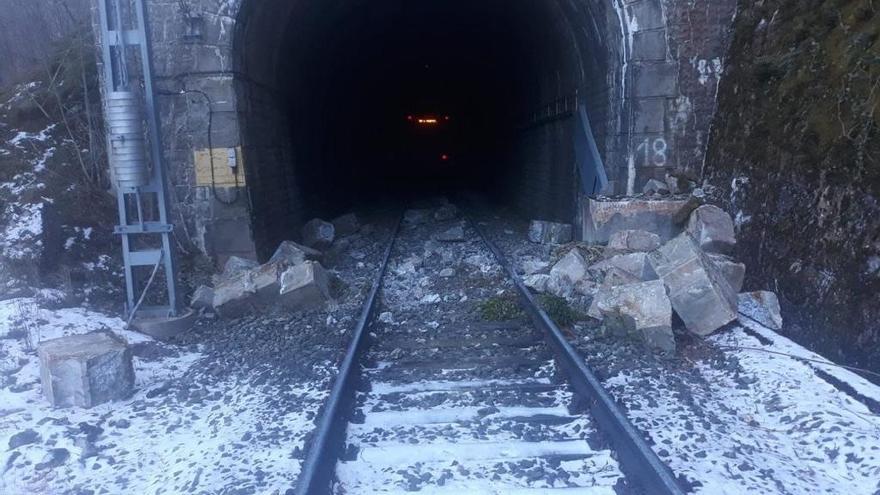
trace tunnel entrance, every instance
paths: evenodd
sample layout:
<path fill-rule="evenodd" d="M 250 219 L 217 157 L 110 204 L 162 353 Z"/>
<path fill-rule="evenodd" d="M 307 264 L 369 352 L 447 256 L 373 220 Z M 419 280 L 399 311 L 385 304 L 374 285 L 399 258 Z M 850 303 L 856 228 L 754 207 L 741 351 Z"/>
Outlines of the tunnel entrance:
<path fill-rule="evenodd" d="M 236 92 L 243 154 L 247 169 L 255 241 L 262 257 L 312 216 L 328 217 L 373 201 L 475 191 L 535 218 L 569 222 L 576 221 L 579 192 L 573 140 L 575 101 L 587 106 L 601 154 L 620 124 L 614 100 L 620 77 L 620 47 L 608 40 L 621 38 L 610 13 L 600 6 L 558 1 L 519 2 L 452 0 L 413 2 L 397 0 L 348 1 L 250 1 L 243 4 L 235 38 Z"/>

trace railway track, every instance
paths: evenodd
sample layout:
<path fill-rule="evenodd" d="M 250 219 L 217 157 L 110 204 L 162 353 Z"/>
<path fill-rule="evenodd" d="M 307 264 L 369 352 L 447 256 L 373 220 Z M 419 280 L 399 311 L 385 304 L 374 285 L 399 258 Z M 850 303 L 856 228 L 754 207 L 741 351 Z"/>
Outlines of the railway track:
<path fill-rule="evenodd" d="M 472 221 L 465 224 L 463 240 L 452 243 L 434 241 L 456 222 L 399 222 L 388 242 L 382 265 L 369 293 L 336 380 L 321 415 L 302 468 L 296 494 L 360 494 L 414 492 L 444 494 L 642 493 L 673 494 L 682 492 L 668 468 L 656 456 L 508 265 L 503 255 Z M 517 296 L 523 317 L 487 323 L 472 308 L 475 301 L 507 294 Z"/>

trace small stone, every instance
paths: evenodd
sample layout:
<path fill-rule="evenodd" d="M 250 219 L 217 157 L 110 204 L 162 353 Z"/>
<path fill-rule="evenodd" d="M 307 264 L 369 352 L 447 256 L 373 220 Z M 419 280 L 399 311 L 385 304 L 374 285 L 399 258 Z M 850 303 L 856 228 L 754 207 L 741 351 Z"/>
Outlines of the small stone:
<path fill-rule="evenodd" d="M 533 274 L 526 276 L 523 280 L 523 284 L 528 288 L 537 293 L 543 293 L 547 292 L 548 283 L 550 279 L 550 274 Z"/>
<path fill-rule="evenodd" d="M 328 278 L 325 270 L 320 263 L 313 261 L 307 261 L 299 265 L 289 268 L 283 272 L 280 278 L 280 285 L 279 296 L 282 304 L 289 309 L 302 310 L 322 307 L 330 299 Z"/>
<path fill-rule="evenodd" d="M 437 234 L 435 237 L 436 240 L 442 242 L 461 242 L 465 240 L 465 236 L 463 227 L 460 224 L 449 229 L 444 232 Z"/>
<path fill-rule="evenodd" d="M 27 429 L 13 435 L 10 438 L 8 444 L 10 451 L 21 446 L 41 442 L 41 437 L 37 432 L 31 429 Z"/>
<path fill-rule="evenodd" d="M 394 323 L 393 316 L 394 315 L 390 312 L 387 311 L 385 312 L 380 313 L 379 318 L 378 317 L 379 322 L 386 324 L 390 324 Z"/>
<path fill-rule="evenodd" d="M 702 250 L 707 252 L 724 253 L 731 252 L 735 246 L 736 241 L 733 222 L 730 216 L 724 210 L 713 205 L 704 205 L 695 209 L 690 216 L 687 227 L 687 231 L 695 240 Z"/>
<path fill-rule="evenodd" d="M 317 250 L 297 243 L 289 240 L 281 242 L 267 264 L 275 263 L 280 264 L 286 267 L 294 266 L 302 263 L 307 260 L 319 261 L 323 254 Z"/>
<path fill-rule="evenodd" d="M 455 274 L 455 270 L 451 268 L 445 268 L 440 271 L 439 274 L 440 277 L 448 278 L 454 276 Z"/>
<path fill-rule="evenodd" d="M 670 192 L 668 185 L 664 182 L 653 178 L 649 179 L 643 188 L 642 192 L 645 194 L 669 194 Z"/>
<path fill-rule="evenodd" d="M 213 308 L 214 292 L 213 288 L 201 284 L 195 291 L 191 299 L 190 306 L 197 309 L 208 308 Z"/>
<path fill-rule="evenodd" d="M 776 294 L 771 291 L 753 291 L 755 292 L 742 293 L 738 295 L 738 312 L 773 330 L 781 330 L 783 326 L 783 321 L 780 306 Z"/>
<path fill-rule="evenodd" d="M 688 330 L 699 335 L 707 335 L 737 318 L 736 295 L 718 270 L 686 232 L 664 244 L 661 248 L 648 254 L 649 262 L 668 290 L 672 306 L 681 318 Z"/>
<path fill-rule="evenodd" d="M 567 224 L 538 220 L 533 220 L 530 224 L 528 233 L 528 237 L 531 242 L 542 244 L 563 244 L 572 241 L 572 228 L 571 224 Z"/>
<path fill-rule="evenodd" d="M 659 248 L 662 243 L 660 237 L 656 234 L 642 230 L 622 230 L 612 234 L 606 247 L 605 253 L 612 254 L 623 252 L 648 252 L 653 250 Z"/>
<path fill-rule="evenodd" d="M 110 401 L 126 398 L 131 394 L 134 383 L 134 371 L 132 363 L 132 353 L 125 342 L 108 333 L 99 332 L 63 337 L 46 341 L 40 344 L 39 351 L 41 382 L 44 395 L 53 406 L 60 407 L 74 406 L 88 408 Z"/>
<path fill-rule="evenodd" d="M 349 236 L 359 231 L 360 225 L 358 218 L 354 213 L 348 213 L 335 218 L 332 221 L 335 231 L 335 235 L 340 236 Z"/>
<path fill-rule="evenodd" d="M 434 213 L 434 219 L 438 221 L 447 221 L 452 220 L 458 217 L 459 213 L 458 209 L 455 205 L 451 204 L 445 204 L 437 209 Z"/>
<path fill-rule="evenodd" d="M 331 246 L 335 238 L 335 229 L 332 223 L 316 218 L 306 223 L 302 229 L 303 244 L 309 247 L 320 249 L 325 249 Z"/>

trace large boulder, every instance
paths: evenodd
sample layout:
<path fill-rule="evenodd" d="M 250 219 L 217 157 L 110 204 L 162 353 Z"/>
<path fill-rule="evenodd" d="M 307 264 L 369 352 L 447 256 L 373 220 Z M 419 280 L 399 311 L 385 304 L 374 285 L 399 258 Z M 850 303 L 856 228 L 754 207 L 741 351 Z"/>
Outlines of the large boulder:
<path fill-rule="evenodd" d="M 637 252 L 633 253 L 616 255 L 596 263 L 590 266 L 589 270 L 594 273 L 605 273 L 612 268 L 616 268 L 627 272 L 638 278 L 641 281 L 647 281 L 656 279 L 657 277 L 647 258 L 647 254 L 643 252 Z"/>
<path fill-rule="evenodd" d="M 286 265 L 280 263 L 268 263 L 248 271 L 232 279 L 219 284 L 214 287 L 213 307 L 215 312 L 222 317 L 233 318 L 260 308 L 273 305 L 277 300 L 279 292 L 279 275 Z"/>
<path fill-rule="evenodd" d="M 643 230 L 656 233 L 665 241 L 677 235 L 681 229 L 673 220 L 676 215 L 688 202 L 684 199 L 663 199 L 629 198 L 618 199 L 604 198 L 590 198 L 585 206 L 584 217 L 584 241 L 596 244 L 603 244 L 608 242 L 613 233 L 623 230 Z"/>
<path fill-rule="evenodd" d="M 335 236 L 347 236 L 356 233 L 360 228 L 360 223 L 358 217 L 353 213 L 348 213 L 335 218 L 332 221 L 335 231 Z"/>
<path fill-rule="evenodd" d="M 742 289 L 744 281 L 746 266 L 744 263 L 737 262 L 730 256 L 714 253 L 706 253 L 708 257 L 722 275 L 727 281 L 734 293 L 739 293 Z"/>
<path fill-rule="evenodd" d="M 700 249 L 692 238 L 685 233 L 671 240 L 647 256 L 652 267 L 667 288 L 672 306 L 681 318 L 688 330 L 699 335 L 707 335 L 737 318 L 736 294 L 714 265 Z"/>
<path fill-rule="evenodd" d="M 572 225 L 539 220 L 533 220 L 530 224 L 528 234 L 528 238 L 531 242 L 543 244 L 563 244 L 572 241 Z"/>
<path fill-rule="evenodd" d="M 132 354 L 126 343 L 107 333 L 100 332 L 68 336 L 42 342 L 38 348 L 42 389 L 45 396 L 54 407 L 66 407 L 73 406 L 89 408 L 99 404 L 128 397 L 132 393 L 134 382 L 134 371 L 132 363 Z"/>
<path fill-rule="evenodd" d="M 660 237 L 654 233 L 642 230 L 622 230 L 611 235 L 605 250 L 606 254 L 611 255 L 630 252 L 648 252 L 657 249 L 662 243 Z"/>
<path fill-rule="evenodd" d="M 713 205 L 702 205 L 694 210 L 691 214 L 687 226 L 687 231 L 705 252 L 728 253 L 734 249 L 736 241 L 733 222 L 730 216 L 722 209 Z"/>
<path fill-rule="evenodd" d="M 320 263 L 312 261 L 308 261 L 302 264 L 289 268 L 281 275 L 280 286 L 280 297 L 282 304 L 288 308 L 296 310 L 302 310 L 322 307 L 330 298 L 328 277 L 326 271 Z"/>
<path fill-rule="evenodd" d="M 302 263 L 308 260 L 320 260 L 322 256 L 321 252 L 317 250 L 297 243 L 292 241 L 287 240 L 280 243 L 275 252 L 269 260 L 269 264 L 275 263 L 287 266 L 294 266 Z"/>
<path fill-rule="evenodd" d="M 611 289 L 617 286 L 637 283 L 642 282 L 641 278 L 634 275 L 629 272 L 616 267 L 611 267 L 606 273 L 603 281 L 595 295 L 594 295 L 587 313 L 588 316 L 601 320 L 603 316 L 599 306 L 610 297 Z"/>
<path fill-rule="evenodd" d="M 561 259 L 554 264 L 550 271 L 547 283 L 547 291 L 560 297 L 571 297 L 579 284 L 587 277 L 588 271 L 588 264 L 584 258 L 577 249 L 572 249 L 565 254 Z"/>
<path fill-rule="evenodd" d="M 335 238 L 335 228 L 332 223 L 316 218 L 309 221 L 303 226 L 302 231 L 303 244 L 309 247 L 320 249 L 325 249 L 331 246 Z"/>
<path fill-rule="evenodd" d="M 253 260 L 236 256 L 230 256 L 226 261 L 223 270 L 220 274 L 213 277 L 213 282 L 215 285 L 234 278 L 251 269 L 255 268 L 260 265 L 258 262 Z"/>
<path fill-rule="evenodd" d="M 636 337 L 644 341 L 648 346 L 668 352 L 675 351 L 675 342 L 671 326 L 672 308 L 663 282 L 656 280 L 612 287 L 607 297 L 597 305 L 603 316 L 606 328 L 617 334 Z"/>
<path fill-rule="evenodd" d="M 742 314 L 773 330 L 782 330 L 783 322 L 780 306 L 776 294 L 770 291 L 756 291 L 752 292 L 738 294 L 738 311 Z"/>

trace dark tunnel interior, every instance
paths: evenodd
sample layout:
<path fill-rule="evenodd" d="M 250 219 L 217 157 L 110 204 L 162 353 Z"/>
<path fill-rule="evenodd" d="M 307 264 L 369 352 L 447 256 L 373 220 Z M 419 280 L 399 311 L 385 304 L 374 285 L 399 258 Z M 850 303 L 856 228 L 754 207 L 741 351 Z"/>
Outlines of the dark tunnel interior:
<path fill-rule="evenodd" d="M 464 191 L 482 193 L 490 199 L 546 219 L 573 221 L 578 197 L 570 118 L 561 118 L 536 126 L 528 125 L 541 108 L 578 91 L 594 95 L 601 123 L 607 96 L 607 53 L 592 49 L 585 62 L 582 50 L 591 40 L 579 40 L 572 19 L 590 20 L 589 14 L 551 1 L 512 2 L 455 0 L 412 2 L 397 0 L 366 1 L 299 2 L 285 15 L 270 15 L 263 6 L 253 14 L 240 38 L 242 87 L 238 97 L 251 100 L 242 119 L 242 133 L 257 230 L 255 237 L 273 241 L 271 231 L 286 223 L 268 217 L 260 219 L 261 209 L 271 217 L 284 216 L 296 223 L 315 216 L 328 217 L 376 200 L 409 200 L 441 194 L 449 196 Z M 266 33 L 271 28 L 279 32 L 274 37 Z"/>

